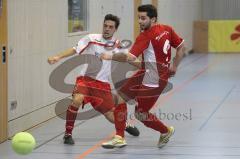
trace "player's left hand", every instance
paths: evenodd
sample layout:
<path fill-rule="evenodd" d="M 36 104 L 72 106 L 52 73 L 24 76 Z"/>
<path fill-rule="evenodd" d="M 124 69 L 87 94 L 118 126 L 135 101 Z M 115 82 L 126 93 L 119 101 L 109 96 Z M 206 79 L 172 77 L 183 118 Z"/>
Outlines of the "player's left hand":
<path fill-rule="evenodd" d="M 173 77 L 176 73 L 177 69 L 177 67 L 176 67 L 172 65 L 171 65 L 169 69 L 169 77 Z"/>

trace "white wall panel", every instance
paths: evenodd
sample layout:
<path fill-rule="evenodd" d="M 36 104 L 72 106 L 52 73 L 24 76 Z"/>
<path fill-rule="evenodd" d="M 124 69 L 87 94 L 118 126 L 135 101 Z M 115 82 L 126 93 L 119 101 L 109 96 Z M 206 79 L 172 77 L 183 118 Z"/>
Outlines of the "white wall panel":
<path fill-rule="evenodd" d="M 9 57 L 9 97 L 8 101 L 9 105 L 9 135 L 11 135 L 17 131 L 23 130 L 43 121 L 46 120 L 54 115 L 54 113 L 45 108 L 39 111 L 44 110 L 44 113 L 38 115 L 38 111 L 28 114 L 28 113 L 43 107 L 56 100 L 67 95 L 65 94 L 59 93 L 50 88 L 48 83 L 48 79 L 51 72 L 56 66 L 49 66 L 47 62 L 47 57 L 54 54 L 66 48 L 68 40 L 67 31 L 67 0 L 8 0 L 8 24 L 9 28 L 8 30 L 10 54 Z M 17 100 L 17 105 L 16 109 L 11 109 L 11 102 Z M 33 113 L 35 117 L 27 122 L 22 118 L 28 119 L 28 116 L 32 116 Z M 17 126 L 20 129 L 16 129 Z"/>
<path fill-rule="evenodd" d="M 158 3 L 158 12 L 159 18 L 158 18 L 160 23 L 171 25 L 175 30 L 178 34 L 184 38 L 187 49 L 188 50 L 192 49 L 192 29 L 193 21 L 197 20 L 201 20 L 202 13 L 201 6 L 201 0 L 159 0 Z"/>
<path fill-rule="evenodd" d="M 240 19 L 240 0 L 204 0 L 202 1 L 203 5 L 203 17 L 205 20 L 216 19 Z"/>

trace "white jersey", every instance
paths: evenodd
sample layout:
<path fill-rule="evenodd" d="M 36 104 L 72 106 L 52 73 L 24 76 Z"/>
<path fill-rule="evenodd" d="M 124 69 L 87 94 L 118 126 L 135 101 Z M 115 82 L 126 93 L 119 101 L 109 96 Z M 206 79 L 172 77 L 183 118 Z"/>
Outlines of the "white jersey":
<path fill-rule="evenodd" d="M 89 34 L 81 38 L 76 47 L 74 47 L 74 48 L 78 54 L 85 54 L 94 55 L 94 58 L 90 56 L 87 60 L 88 67 L 92 68 L 91 69 L 84 73 L 80 73 L 81 76 L 88 76 L 97 80 L 104 82 L 110 82 L 111 71 L 113 70 L 111 67 L 111 60 L 101 60 L 101 65 L 99 65 L 99 60 L 100 60 L 99 56 L 103 53 L 107 53 L 112 54 L 114 51 L 114 53 L 123 52 L 127 53 L 128 51 L 127 49 L 123 49 L 115 48 L 112 50 L 106 49 L 106 45 L 109 44 L 115 44 L 119 42 L 117 39 L 113 38 L 111 40 L 107 40 L 102 37 L 102 34 Z M 98 58 L 98 61 L 96 61 L 96 58 Z"/>

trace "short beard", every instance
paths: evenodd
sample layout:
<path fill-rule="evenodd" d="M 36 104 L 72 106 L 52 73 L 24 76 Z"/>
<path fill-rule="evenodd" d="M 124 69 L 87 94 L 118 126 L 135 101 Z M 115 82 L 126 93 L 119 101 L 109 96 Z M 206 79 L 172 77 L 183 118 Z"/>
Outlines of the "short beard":
<path fill-rule="evenodd" d="M 149 22 L 143 30 L 147 30 L 151 27 L 151 23 Z"/>

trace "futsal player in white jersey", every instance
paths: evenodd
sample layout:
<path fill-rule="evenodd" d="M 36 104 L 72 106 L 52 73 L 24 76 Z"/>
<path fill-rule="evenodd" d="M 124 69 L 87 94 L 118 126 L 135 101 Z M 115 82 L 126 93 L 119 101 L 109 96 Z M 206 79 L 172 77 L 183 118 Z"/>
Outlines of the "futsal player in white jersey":
<path fill-rule="evenodd" d="M 106 60 L 102 60 L 102 66 L 99 72 L 95 75 L 91 74 L 91 72 L 87 72 L 83 75 L 78 76 L 76 80 L 75 86 L 72 95 L 72 102 L 69 106 L 67 110 L 66 117 L 66 123 L 64 139 L 64 143 L 67 144 L 73 145 L 74 141 L 72 137 L 72 133 L 78 110 L 82 106 L 87 103 L 91 103 L 94 109 L 98 111 L 104 115 L 111 123 L 118 122 L 122 123 L 122 122 L 118 120 L 122 120 L 121 118 L 117 119 L 114 119 L 114 113 L 121 112 L 125 112 L 126 108 L 126 103 L 124 103 L 117 105 L 114 103 L 113 96 L 111 90 L 109 78 L 111 77 L 111 61 Z M 54 56 L 48 58 L 49 64 L 53 64 L 59 61 L 64 58 L 77 54 L 85 53 L 99 57 L 101 53 L 108 52 L 107 46 L 110 44 L 117 46 L 118 40 L 113 37 L 114 33 L 117 31 L 120 21 L 118 17 L 111 14 L 107 14 L 104 19 L 102 34 L 89 34 L 80 39 L 76 47 L 71 48 L 60 53 Z M 134 136 L 138 136 L 139 132 L 137 128 L 129 124 L 124 123 L 126 126 L 126 131 Z M 112 53 L 123 52 L 117 47 L 110 51 Z M 120 126 L 115 129 L 120 129 L 125 128 L 125 126 L 120 124 Z M 93 65 L 95 64 L 90 62 L 89 65 Z"/>

